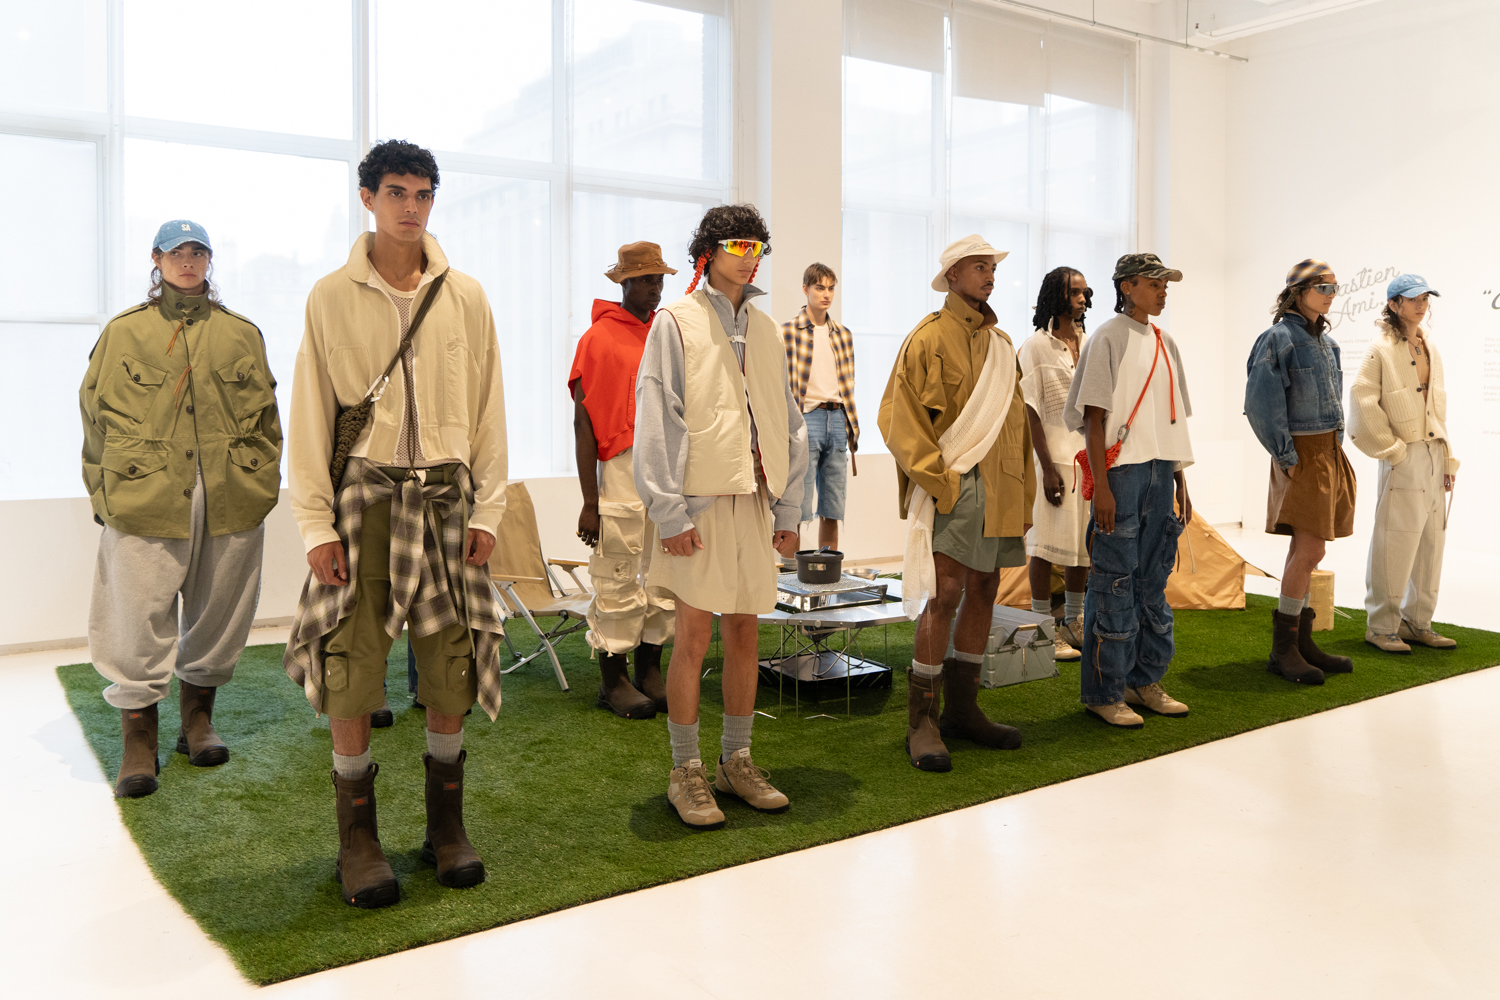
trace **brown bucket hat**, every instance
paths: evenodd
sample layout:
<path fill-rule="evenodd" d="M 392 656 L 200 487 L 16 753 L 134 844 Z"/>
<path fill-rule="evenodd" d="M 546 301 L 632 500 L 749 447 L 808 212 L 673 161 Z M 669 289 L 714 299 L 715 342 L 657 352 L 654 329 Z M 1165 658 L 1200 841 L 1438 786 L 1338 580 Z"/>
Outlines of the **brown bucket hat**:
<path fill-rule="evenodd" d="M 657 244 L 643 241 L 619 247 L 616 264 L 604 272 L 606 276 L 616 283 L 623 283 L 626 279 L 651 274 L 676 274 L 677 270 L 668 266 L 662 256 L 661 249 Z"/>

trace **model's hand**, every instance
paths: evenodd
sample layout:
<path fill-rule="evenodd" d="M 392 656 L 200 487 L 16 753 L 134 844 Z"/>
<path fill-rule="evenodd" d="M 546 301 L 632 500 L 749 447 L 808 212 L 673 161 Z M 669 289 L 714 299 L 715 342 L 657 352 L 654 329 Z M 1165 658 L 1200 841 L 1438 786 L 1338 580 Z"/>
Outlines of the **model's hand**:
<path fill-rule="evenodd" d="M 585 502 L 579 515 L 577 535 L 582 542 L 590 548 L 596 547 L 599 539 L 600 519 L 597 504 L 592 504 Z"/>
<path fill-rule="evenodd" d="M 344 548 L 340 542 L 329 542 L 316 547 L 307 554 L 307 562 L 319 583 L 328 586 L 342 586 L 348 583 L 348 565 Z"/>
<path fill-rule="evenodd" d="M 468 531 L 468 539 L 466 563 L 477 566 L 486 564 L 496 544 L 495 536 L 488 532 L 471 527 Z"/>
<path fill-rule="evenodd" d="M 1449 493 L 1453 490 L 1456 480 L 1456 475 L 1452 474 L 1445 474 L 1444 479 L 1444 490 Z"/>
<path fill-rule="evenodd" d="M 695 550 L 701 550 L 705 547 L 698 533 L 695 528 L 690 528 L 685 532 L 661 540 L 663 550 L 674 556 L 691 556 Z"/>
<path fill-rule="evenodd" d="M 1042 469 L 1043 491 L 1046 502 L 1055 507 L 1062 506 L 1065 485 L 1062 477 L 1055 464 L 1049 463 Z"/>
<path fill-rule="evenodd" d="M 1177 505 L 1180 512 L 1180 520 L 1183 525 L 1190 523 L 1192 515 L 1192 506 L 1186 483 L 1185 474 L 1178 471 L 1175 475 L 1176 483 L 1176 495 Z"/>
<path fill-rule="evenodd" d="M 1114 531 L 1116 507 L 1114 498 L 1106 481 L 1096 480 L 1093 501 L 1093 514 L 1098 530 L 1106 534 L 1110 534 Z"/>
<path fill-rule="evenodd" d="M 791 557 L 795 554 L 799 540 L 798 532 L 781 530 L 773 532 L 772 541 L 773 548 L 784 557 Z"/>

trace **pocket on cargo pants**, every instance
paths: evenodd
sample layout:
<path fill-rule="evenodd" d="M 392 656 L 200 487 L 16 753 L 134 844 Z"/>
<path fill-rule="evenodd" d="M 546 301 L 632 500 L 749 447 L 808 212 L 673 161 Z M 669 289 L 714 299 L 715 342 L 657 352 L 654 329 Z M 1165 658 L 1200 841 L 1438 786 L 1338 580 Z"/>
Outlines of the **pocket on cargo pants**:
<path fill-rule="evenodd" d="M 646 607 L 646 595 L 639 581 L 646 534 L 646 516 L 644 502 L 637 500 L 600 499 L 600 535 L 598 544 L 590 557 L 589 570 L 597 597 L 592 605 L 604 617 L 624 616 Z"/>

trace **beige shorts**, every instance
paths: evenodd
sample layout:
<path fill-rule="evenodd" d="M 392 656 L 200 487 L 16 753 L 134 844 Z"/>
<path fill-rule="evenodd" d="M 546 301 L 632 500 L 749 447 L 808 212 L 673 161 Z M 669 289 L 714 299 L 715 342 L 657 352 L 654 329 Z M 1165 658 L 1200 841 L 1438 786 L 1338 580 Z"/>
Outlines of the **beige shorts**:
<path fill-rule="evenodd" d="M 774 611 L 778 568 L 776 555 L 771 543 L 774 527 L 768 496 L 763 485 L 752 494 L 716 497 L 712 505 L 692 520 L 705 547 L 687 556 L 673 556 L 661 550 L 659 543 L 653 552 L 648 579 L 648 586 L 666 591 L 688 606 L 717 614 L 765 614 Z"/>

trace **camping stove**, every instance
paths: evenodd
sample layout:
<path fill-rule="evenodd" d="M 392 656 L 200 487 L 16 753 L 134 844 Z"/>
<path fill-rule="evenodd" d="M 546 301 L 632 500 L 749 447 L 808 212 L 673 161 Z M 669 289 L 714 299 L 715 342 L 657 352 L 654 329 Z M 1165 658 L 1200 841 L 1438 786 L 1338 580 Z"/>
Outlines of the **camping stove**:
<path fill-rule="evenodd" d="M 800 582 L 795 572 L 779 574 L 778 578 L 776 603 L 785 610 L 795 613 L 838 607 L 848 607 L 881 603 L 886 600 L 887 582 L 865 578 L 846 573 L 836 583 L 812 584 Z"/>

